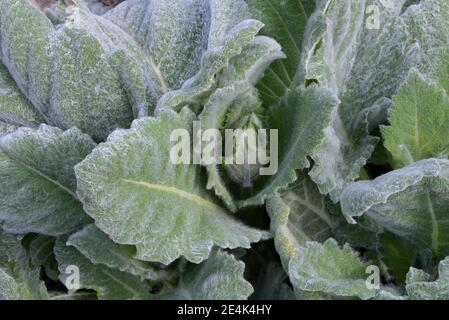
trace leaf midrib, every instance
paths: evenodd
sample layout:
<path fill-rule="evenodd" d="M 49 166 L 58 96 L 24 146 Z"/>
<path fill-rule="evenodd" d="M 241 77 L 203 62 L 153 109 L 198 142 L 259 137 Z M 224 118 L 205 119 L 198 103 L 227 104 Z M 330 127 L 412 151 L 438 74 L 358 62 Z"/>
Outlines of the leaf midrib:
<path fill-rule="evenodd" d="M 144 187 L 148 189 L 153 190 L 170 193 L 194 203 L 200 206 L 214 211 L 223 212 L 223 208 L 197 195 L 175 187 L 158 184 L 154 184 L 143 181 L 127 179 L 122 178 L 121 180 L 125 182 Z"/>
<path fill-rule="evenodd" d="M 112 273 L 107 270 L 102 268 L 101 271 L 104 275 L 117 283 L 133 295 L 133 297 L 141 298 L 141 299 L 146 297 L 144 296 L 143 296 L 141 292 L 139 292 L 130 286 L 125 282 L 120 280 L 119 278 L 115 277 Z"/>
<path fill-rule="evenodd" d="M 19 160 L 13 158 L 8 155 L 4 152 L 0 152 L 4 155 L 14 163 L 19 165 L 34 173 L 45 180 L 55 185 L 66 193 L 73 197 L 76 201 L 80 201 L 79 200 L 77 196 L 73 191 L 66 187 L 56 180 L 55 180 L 48 176 L 44 173 L 30 166 Z"/>

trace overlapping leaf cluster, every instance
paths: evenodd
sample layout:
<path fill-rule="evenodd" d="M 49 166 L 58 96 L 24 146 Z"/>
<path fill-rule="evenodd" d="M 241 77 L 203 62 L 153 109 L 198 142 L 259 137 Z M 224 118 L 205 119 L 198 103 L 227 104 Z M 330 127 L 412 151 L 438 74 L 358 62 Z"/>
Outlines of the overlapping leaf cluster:
<path fill-rule="evenodd" d="M 449 21 L 449 4 L 443 0 L 354 0 L 128 0 L 111 9 L 95 6 L 95 1 L 60 2 L 57 6 L 45 9 L 28 0 L 1 0 L 0 13 L 0 299 L 323 299 L 346 298 L 375 299 L 449 299 L 449 39 L 446 32 Z M 229 129 L 266 128 L 279 130 L 279 169 L 273 176 L 260 176 L 248 165 L 197 165 L 175 164 L 170 161 L 171 133 L 178 128 L 197 136 L 193 122 L 198 121 L 202 128 Z"/>

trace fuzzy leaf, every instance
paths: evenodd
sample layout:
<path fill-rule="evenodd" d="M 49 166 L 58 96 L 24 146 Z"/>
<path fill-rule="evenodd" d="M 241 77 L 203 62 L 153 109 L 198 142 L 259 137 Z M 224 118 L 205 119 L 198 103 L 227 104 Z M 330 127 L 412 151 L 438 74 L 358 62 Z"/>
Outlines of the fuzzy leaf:
<path fill-rule="evenodd" d="M 249 247 L 251 242 L 258 242 L 265 233 L 246 226 L 230 217 L 226 212 L 203 187 L 204 177 L 197 165 L 174 165 L 170 159 L 170 149 L 176 145 L 169 138 L 174 129 L 183 129 L 191 136 L 193 115 L 188 109 L 184 109 L 179 116 L 172 111 L 163 112 L 159 119 L 149 118 L 134 121 L 131 130 L 118 130 L 109 137 L 107 142 L 98 146 L 88 158 L 76 167 L 78 183 L 78 193 L 88 214 L 95 219 L 96 225 L 114 241 L 121 244 L 135 245 L 137 249 L 136 258 L 140 260 L 159 262 L 167 264 L 182 256 L 193 262 L 198 263 L 206 259 L 214 244 L 224 248 Z"/>
<path fill-rule="evenodd" d="M 382 9 L 379 17 L 380 29 L 368 28 L 366 16 L 368 1 L 353 1 L 335 0 L 329 2 L 323 13 L 326 25 L 322 38 L 317 38 L 314 52 L 308 59 L 304 67 L 321 71 L 313 73 L 313 77 L 305 80 L 317 81 L 335 93 L 341 102 L 334 110 L 331 124 L 326 130 L 325 141 L 312 157 L 316 163 L 309 175 L 319 186 L 321 192 L 330 195 L 334 201 L 338 201 L 342 190 L 359 176 L 360 169 L 364 166 L 378 142 L 378 138 L 370 135 L 370 131 L 386 120 L 387 110 L 391 105 L 389 99 L 396 91 L 417 59 L 417 49 L 412 37 L 409 36 L 403 18 L 394 11 Z"/>
<path fill-rule="evenodd" d="M 215 93 L 207 100 L 203 110 L 199 116 L 201 130 L 216 129 L 214 128 L 225 129 L 230 129 L 226 126 L 228 113 L 237 112 L 241 119 L 254 111 L 255 107 L 258 103 L 258 99 L 251 94 L 251 90 L 246 82 L 238 81 L 231 86 L 217 89 Z M 216 195 L 221 198 L 228 208 L 233 212 L 237 210 L 236 202 L 230 188 L 226 184 L 225 180 L 221 172 L 221 164 L 217 164 L 205 165 L 208 174 L 207 189 L 214 189 Z"/>
<path fill-rule="evenodd" d="M 165 91 L 174 90 L 166 93 L 158 103 L 157 111 L 169 109 L 179 109 L 188 104 L 193 108 L 203 102 L 215 89 L 221 81 L 219 74 L 225 68 L 232 64 L 231 59 L 251 49 L 268 38 L 255 36 L 263 25 L 259 21 L 248 19 L 250 15 L 247 6 L 243 0 L 210 1 L 204 0 L 187 1 L 131 0 L 121 5 L 108 13 L 106 17 L 125 30 L 136 40 L 153 59 L 157 69 L 159 77 L 165 84 Z M 262 66 L 257 65 L 249 67 L 258 70 L 259 75 L 271 61 L 266 59 Z"/>
<path fill-rule="evenodd" d="M 136 252 L 136 248 L 132 246 L 120 245 L 115 243 L 105 234 L 98 229 L 95 225 L 90 224 L 68 238 L 67 245 L 73 246 L 93 263 L 96 264 L 103 264 L 111 268 L 130 273 L 143 279 L 149 279 L 156 280 L 160 277 L 157 271 L 150 263 L 137 260 L 133 258 Z"/>
<path fill-rule="evenodd" d="M 271 230 L 274 235 L 275 246 L 284 267 L 287 271 L 289 262 L 295 257 L 305 244 L 309 241 L 323 242 L 331 237 L 346 241 L 355 246 L 369 248 L 374 244 L 376 236 L 377 230 L 367 223 L 361 223 L 357 226 L 349 225 L 336 205 L 320 193 L 316 185 L 303 173 L 298 173 L 298 180 L 293 183 L 278 196 L 270 197 L 267 201 L 267 210 L 271 220 Z"/>
<path fill-rule="evenodd" d="M 76 266 L 79 270 L 79 289 L 92 289 L 96 291 L 99 299 L 117 300 L 126 299 L 137 299 L 141 300 L 150 298 L 149 287 L 137 277 L 130 274 L 113 269 L 101 264 L 94 264 L 84 256 L 76 249 L 72 247 L 66 246 L 62 240 L 57 240 L 55 247 L 55 253 L 60 273 L 60 281 L 66 285 L 66 281 L 70 282 L 70 277 L 73 271 L 69 266 Z"/>
<path fill-rule="evenodd" d="M 304 175 L 300 175 L 295 183 L 292 184 L 278 196 L 271 197 L 267 202 L 267 210 L 271 220 L 271 228 L 274 238 L 277 251 L 285 268 L 287 269 L 290 261 L 295 257 L 307 241 L 316 241 L 321 242 L 326 240 L 333 235 L 332 229 L 334 225 L 334 219 L 327 210 L 325 198 L 319 192 L 313 182 Z"/>
<path fill-rule="evenodd" d="M 257 83 L 263 75 L 269 65 L 275 60 L 282 59 L 286 57 L 282 50 L 281 46 L 274 40 L 270 38 L 262 36 L 257 36 L 249 44 L 245 46 L 240 54 L 230 59 L 229 64 L 222 70 L 218 79 L 219 86 L 222 87 L 232 86 L 235 82 L 245 82 L 251 89 Z"/>
<path fill-rule="evenodd" d="M 449 37 L 445 31 L 449 26 L 448 20 L 449 14 L 449 3 L 444 0 L 426 0 L 418 3 L 405 12 L 404 16 L 404 20 L 407 24 L 408 30 L 419 46 L 419 63 L 418 65 L 420 72 L 433 79 L 445 89 L 446 93 L 449 93 L 448 68 L 449 65 L 447 49 L 449 41 Z"/>
<path fill-rule="evenodd" d="M 50 76 L 52 68 L 51 58 L 49 54 L 50 50 L 50 36 L 54 29 L 53 25 L 43 12 L 31 5 L 29 1 L 25 0 L 6 0 L 0 2 L 0 27 L 2 35 L 0 39 L 1 48 L 0 59 L 5 65 L 18 86 L 24 94 L 42 114 L 46 114 L 50 100 L 51 82 Z"/>
<path fill-rule="evenodd" d="M 257 116 L 261 112 L 260 107 L 261 103 L 254 85 L 268 65 L 274 60 L 284 56 L 279 45 L 271 39 L 264 37 L 256 37 L 252 43 L 246 47 L 243 53 L 231 59 L 229 66 L 222 71 L 220 78 L 220 83 L 222 87 L 217 89 L 206 101 L 202 111 L 199 116 L 200 125 L 202 130 L 213 129 L 218 129 L 223 131 L 226 129 L 245 129 L 233 123 L 233 115 L 236 115 L 237 123 L 242 123 L 246 117 L 250 117 L 253 114 Z M 214 189 L 216 195 L 220 197 L 231 211 L 236 211 L 236 204 L 233 196 L 220 173 L 221 168 L 218 163 L 206 166 L 208 173 L 207 189 Z"/>
<path fill-rule="evenodd" d="M 362 299 L 369 299 L 376 296 L 378 290 L 372 289 L 368 289 L 365 282 L 367 277 L 366 270 L 366 266 L 360 259 L 356 252 L 352 250 L 350 246 L 345 245 L 341 250 L 335 240 L 329 239 L 323 245 L 316 242 L 308 242 L 305 246 L 289 264 L 290 277 L 293 284 L 298 290 L 324 293 L 332 296 L 349 297 L 358 297 Z"/>
<path fill-rule="evenodd" d="M 244 263 L 235 259 L 231 254 L 218 250 L 213 250 L 209 258 L 200 264 L 188 264 L 181 272 L 179 283 L 175 291 L 161 296 L 163 299 L 186 300 L 244 300 L 254 291 L 250 283 L 244 279 Z"/>
<path fill-rule="evenodd" d="M 0 300 L 31 300 L 44 299 L 48 298 L 47 292 L 44 283 L 39 280 L 39 268 L 34 268 L 30 266 L 28 258 L 25 251 L 20 242 L 15 236 L 0 231 Z"/>
<path fill-rule="evenodd" d="M 91 13 L 84 4 L 70 7 L 73 12 L 59 28 L 55 28 L 45 14 L 25 0 L 6 0 L 0 6 L 0 27 L 2 31 L 1 44 L 3 48 L 1 58 L 22 91 L 40 112 L 46 116 L 47 123 L 64 128 L 77 126 L 99 140 L 103 139 L 115 128 L 129 126 L 134 117 L 145 116 L 151 112 L 162 92 L 158 77 L 150 59 L 139 48 L 136 42 L 125 32 L 108 20 Z"/>
<path fill-rule="evenodd" d="M 159 100 L 157 108 L 158 112 L 165 110 L 177 110 L 187 105 L 195 107 L 203 102 L 216 89 L 220 82 L 218 74 L 229 64 L 230 59 L 241 54 L 246 46 L 250 45 L 254 40 L 256 35 L 263 26 L 262 23 L 256 20 L 244 20 L 229 31 L 223 39 L 219 48 L 212 48 L 205 52 L 202 59 L 201 66 L 197 74 L 185 82 L 180 89 L 167 93 Z"/>
<path fill-rule="evenodd" d="M 42 124 L 38 129 L 22 128 L 0 138 L 0 218 L 6 231 L 13 233 L 19 233 L 35 232 L 50 235 L 60 235 L 72 231 L 89 222 L 89 217 L 85 214 L 75 193 L 76 185 L 74 166 L 83 159 L 95 147 L 95 143 L 86 135 L 75 129 L 65 131 Z"/>
<path fill-rule="evenodd" d="M 14 81 L 10 76 L 5 66 L 0 61 L 0 122 L 6 124 L 20 126 L 34 127 L 44 122 L 41 116 L 35 111 L 33 106 L 22 94 L 18 87 L 16 85 Z"/>
<path fill-rule="evenodd" d="M 86 131 L 97 140 L 106 138 L 109 133 L 118 127 L 128 127 L 133 119 L 151 114 L 159 97 L 163 94 L 162 85 L 151 57 L 147 57 L 129 35 L 108 20 L 90 13 L 85 7 L 81 6 L 72 18 L 80 20 L 79 24 L 72 25 L 66 23 L 63 28 L 56 32 L 52 44 L 53 53 L 56 57 L 53 61 L 54 69 L 52 86 L 53 86 L 49 115 L 54 123 L 60 127 L 76 126 Z"/>
<path fill-rule="evenodd" d="M 420 248 L 430 250 L 436 257 L 443 257 L 449 255 L 449 160 L 430 159 L 417 162 L 407 167 L 393 171 L 379 177 L 372 181 L 362 181 L 354 183 L 345 190 L 341 199 L 341 207 L 349 222 L 355 223 L 354 218 L 365 215 L 389 231 L 411 241 Z"/>
<path fill-rule="evenodd" d="M 406 83 L 402 86 L 398 93 L 394 98 L 394 107 L 391 111 L 389 118 L 391 126 L 383 127 L 382 133 L 385 139 L 385 146 L 391 152 L 399 167 L 407 165 L 419 160 L 435 157 L 447 158 L 449 154 L 449 98 L 441 87 L 426 80 L 419 72 L 413 71 Z"/>
<path fill-rule="evenodd" d="M 420 300 L 449 300 L 449 256 L 440 262 L 438 270 L 439 272 L 439 277 L 435 281 L 431 281 L 431 276 L 421 270 L 410 268 L 408 275 L 407 273 L 406 288 L 407 292 L 411 299 Z"/>
<path fill-rule="evenodd" d="M 148 55 L 152 57 L 166 88 L 166 91 L 179 89 L 186 80 L 194 76 L 200 68 L 202 56 L 207 49 L 218 48 L 226 34 L 231 28 L 249 17 L 249 13 L 244 2 L 240 0 L 211 1 L 205 0 L 129 0 L 107 13 L 105 17 L 129 33 L 140 45 Z"/>
<path fill-rule="evenodd" d="M 324 130 L 331 116 L 331 112 L 337 103 L 337 102 L 329 91 L 322 88 L 310 87 L 306 89 L 302 88 L 294 91 L 290 91 L 284 103 L 274 107 L 270 111 L 270 120 L 269 129 L 278 129 L 278 148 L 279 152 L 278 163 L 278 169 L 276 173 L 260 183 L 261 187 L 257 190 L 253 196 L 247 199 L 239 201 L 238 206 L 243 207 L 263 204 L 268 197 L 278 194 L 278 192 L 296 180 L 296 170 L 301 170 L 310 166 L 308 157 L 313 154 L 321 143 L 324 137 Z"/>

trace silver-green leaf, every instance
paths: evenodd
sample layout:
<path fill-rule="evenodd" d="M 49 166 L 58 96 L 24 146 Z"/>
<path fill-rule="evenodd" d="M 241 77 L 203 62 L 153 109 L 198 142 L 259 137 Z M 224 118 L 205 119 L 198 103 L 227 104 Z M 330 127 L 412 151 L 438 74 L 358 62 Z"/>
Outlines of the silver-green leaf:
<path fill-rule="evenodd" d="M 264 236 L 264 232 L 251 228 L 232 218 L 228 214 L 205 188 L 205 179 L 200 166 L 187 164 L 173 164 L 170 157 L 171 147 L 179 147 L 169 139 L 173 131 L 179 129 L 191 136 L 194 114 L 186 108 L 179 115 L 172 111 L 163 112 L 159 118 L 145 118 L 134 122 L 130 130 L 119 130 L 110 135 L 107 142 L 98 146 L 83 162 L 76 166 L 76 173 L 78 181 L 78 194 L 83 201 L 86 212 L 96 221 L 96 225 L 116 243 L 134 245 L 137 249 L 136 258 L 140 260 L 159 262 L 167 264 L 182 256 L 197 264 L 207 258 L 213 245 L 225 248 L 250 247 L 251 242 L 257 242 Z"/>
<path fill-rule="evenodd" d="M 411 267 L 406 280 L 406 290 L 411 299 L 424 300 L 449 300 L 449 256 L 440 262 L 438 270 L 439 276 L 435 281 L 431 281 L 432 276 L 422 271 Z"/>
<path fill-rule="evenodd" d="M 434 83 L 429 79 L 425 79 L 418 71 L 414 70 L 407 81 L 400 89 L 398 93 L 394 98 L 394 107 L 391 111 L 389 117 L 390 126 L 382 127 L 382 131 L 385 141 L 384 145 L 392 154 L 396 162 L 396 166 L 401 167 L 412 163 L 421 160 L 434 157 L 447 158 L 449 155 L 449 98 L 443 88 Z"/>
<path fill-rule="evenodd" d="M 363 299 L 369 299 L 377 296 L 377 290 L 369 288 L 366 284 L 367 273 L 365 273 L 367 265 L 361 261 L 359 256 L 350 246 L 346 245 L 340 249 L 336 241 L 331 238 L 322 244 L 315 242 L 307 242 L 306 244 L 294 259 L 290 261 L 289 268 L 290 278 L 296 289 L 304 291 L 325 294 L 330 296 L 349 297 L 357 297 Z"/>
<path fill-rule="evenodd" d="M 150 57 L 146 56 L 131 36 L 110 21 L 89 11 L 83 2 L 65 9 L 72 13 L 56 28 L 43 12 L 25 0 L 5 0 L 0 4 L 0 26 L 2 33 L 1 41 L 2 51 L 0 58 L 6 66 L 22 92 L 45 117 L 46 123 L 66 129 L 75 125 L 98 140 L 102 140 L 113 130 L 118 127 L 128 127 L 134 118 L 150 114 L 154 108 L 158 99 L 162 94 L 162 85 Z"/>
<path fill-rule="evenodd" d="M 147 54 L 153 58 L 154 64 L 157 68 L 159 76 L 163 80 L 165 91 L 180 89 L 184 82 L 195 75 L 200 69 L 202 56 L 210 49 L 219 50 L 226 35 L 234 26 L 250 17 L 247 7 L 243 0 L 224 0 L 220 1 L 200 0 L 189 1 L 185 0 L 129 0 L 107 13 L 105 17 L 123 29 L 135 39 Z"/>
<path fill-rule="evenodd" d="M 60 235 L 75 230 L 90 221 L 89 217 L 84 213 L 81 203 L 76 195 L 76 183 L 74 166 L 85 158 L 96 145 L 91 138 L 74 128 L 66 131 L 45 125 L 41 125 L 38 129 L 20 128 L 13 132 L 0 138 L 0 218 L 6 231 L 19 234 L 34 232 L 49 235 Z"/>
<path fill-rule="evenodd" d="M 76 249 L 72 247 L 65 245 L 63 239 L 56 241 L 55 250 L 55 255 L 58 262 L 58 266 L 60 273 L 60 281 L 73 291 L 72 282 L 77 280 L 78 277 L 70 278 L 79 272 L 79 284 L 73 283 L 78 289 L 91 289 L 96 291 L 99 299 L 117 300 L 128 299 L 136 299 L 141 300 L 146 299 L 150 299 L 150 287 L 138 277 L 125 272 L 110 268 L 102 264 L 94 264 Z"/>
<path fill-rule="evenodd" d="M 285 99 L 282 103 L 271 108 L 269 115 L 270 119 L 269 128 L 278 130 L 278 170 L 272 175 L 267 177 L 262 186 L 255 190 L 254 195 L 247 199 L 238 202 L 239 207 L 253 206 L 263 204 L 268 197 L 278 194 L 283 189 L 296 180 L 296 170 L 301 170 L 310 166 L 309 158 L 319 147 L 323 142 L 326 126 L 330 120 L 332 111 L 337 104 L 337 101 L 330 91 L 324 88 L 319 88 L 315 86 L 305 88 L 299 88 L 295 90 L 289 91 Z"/>
<path fill-rule="evenodd" d="M 318 185 L 322 193 L 329 194 L 336 203 L 343 189 L 359 177 L 360 170 L 366 163 L 379 140 L 369 133 L 379 125 L 386 121 L 387 111 L 391 104 L 390 98 L 406 78 L 409 70 L 417 61 L 417 45 L 409 34 L 403 18 L 397 11 L 378 6 L 380 14 L 377 19 L 381 27 L 371 26 L 365 14 L 371 1 L 367 0 L 358 1 L 330 0 L 322 10 L 325 27 L 321 37 L 317 37 L 305 63 L 305 67 L 309 74 L 306 80 L 310 82 L 316 81 L 321 85 L 330 89 L 341 102 L 334 110 L 332 120 L 326 131 L 325 141 L 312 156 L 315 164 L 309 175 Z"/>
<path fill-rule="evenodd" d="M 379 177 L 372 181 L 363 181 L 357 182 L 346 188 L 341 197 L 341 205 L 343 213 L 351 223 L 356 223 L 355 218 L 364 215 L 389 231 L 411 241 L 421 249 L 430 250 L 436 257 L 446 257 L 449 253 L 449 161 L 441 159 L 430 159 L 417 162 L 407 167 L 393 171 Z"/>
<path fill-rule="evenodd" d="M 18 239 L 14 235 L 7 234 L 0 230 L 0 300 L 32 300 L 47 299 L 48 295 L 44 283 L 39 279 L 40 267 L 32 267 L 25 250 Z"/>
<path fill-rule="evenodd" d="M 94 264 L 103 264 L 111 268 L 130 273 L 140 277 L 143 279 L 158 280 L 160 275 L 154 266 L 147 262 L 137 260 L 133 258 L 137 250 L 133 246 L 121 245 L 114 243 L 108 236 L 98 229 L 95 225 L 91 224 L 69 237 L 67 241 L 67 245 L 73 246 L 85 256 Z"/>
<path fill-rule="evenodd" d="M 35 127 L 44 121 L 37 111 L 35 110 L 33 106 L 22 93 L 10 76 L 8 71 L 4 65 L 0 62 L 0 123 L 9 125 Z"/>
<path fill-rule="evenodd" d="M 244 279 L 244 263 L 238 260 L 232 255 L 223 251 L 214 249 L 208 259 L 200 264 L 196 265 L 191 263 L 186 265 L 182 268 L 178 285 L 173 293 L 168 293 L 161 296 L 164 299 L 187 300 L 243 300 L 248 298 L 253 291 L 253 288 L 249 282 Z"/>

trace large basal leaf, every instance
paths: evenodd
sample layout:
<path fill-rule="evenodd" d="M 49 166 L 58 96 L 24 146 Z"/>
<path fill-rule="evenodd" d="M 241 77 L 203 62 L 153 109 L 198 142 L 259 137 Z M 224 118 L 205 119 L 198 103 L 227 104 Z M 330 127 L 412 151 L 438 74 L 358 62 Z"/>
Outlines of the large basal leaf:
<path fill-rule="evenodd" d="M 262 29 L 261 34 L 271 37 L 280 43 L 288 58 L 273 63 L 268 69 L 263 79 L 259 82 L 257 86 L 260 91 L 265 104 L 268 105 L 278 101 L 293 84 L 293 80 L 298 69 L 301 58 L 304 35 L 308 21 L 315 9 L 315 1 L 305 0 L 245 0 L 253 17 L 263 22 L 266 26 Z"/>
<path fill-rule="evenodd" d="M 96 264 L 103 264 L 111 268 L 130 273 L 140 277 L 143 279 L 158 280 L 162 275 L 158 272 L 154 266 L 147 262 L 137 260 L 133 258 L 137 250 L 133 246 L 121 245 L 115 243 L 105 234 L 92 224 L 91 224 L 69 237 L 67 241 L 67 245 L 73 246 L 93 263 Z"/>
<path fill-rule="evenodd" d="M 94 264 L 76 249 L 65 245 L 63 240 L 58 240 L 54 248 L 60 274 L 60 281 L 67 286 L 68 284 L 73 285 L 76 278 L 72 279 L 75 275 L 74 272 L 79 271 L 79 289 L 91 289 L 96 291 L 99 299 L 117 300 L 132 299 L 150 299 L 149 287 L 138 277 L 125 272 L 110 268 L 102 264 Z"/>
<path fill-rule="evenodd" d="M 222 41 L 231 28 L 249 17 L 248 9 L 242 0 L 226 0 L 222 1 L 206 0 L 128 0 L 104 16 L 129 33 L 140 45 L 148 55 L 152 57 L 167 90 L 175 90 L 180 88 L 186 80 L 194 76 L 200 68 L 202 55 L 209 49 L 221 50 Z"/>
<path fill-rule="evenodd" d="M 165 299 L 184 300 L 243 300 L 248 298 L 253 291 L 251 284 L 243 278 L 245 266 L 243 262 L 239 261 L 232 255 L 223 251 L 214 249 L 207 260 L 197 265 L 190 263 L 184 266 L 180 272 L 180 277 L 178 285 L 173 292 L 161 295 L 159 298 Z"/>
<path fill-rule="evenodd" d="M 289 267 L 290 278 L 295 288 L 303 291 L 319 293 L 327 295 L 341 297 L 357 297 L 363 299 L 369 299 L 376 296 L 378 290 L 374 289 L 369 289 L 366 284 L 367 275 L 366 270 L 367 264 L 363 263 L 358 255 L 350 246 L 345 245 L 341 250 L 335 240 L 330 239 L 322 244 L 315 242 L 307 242 L 305 246 L 298 252 L 298 256 L 291 260 Z"/>
<path fill-rule="evenodd" d="M 0 2 L 0 27 L 1 33 L 0 44 L 1 48 L 0 59 L 5 64 L 18 86 L 35 107 L 43 113 L 47 113 L 50 98 L 51 68 L 51 59 L 49 55 L 50 47 L 50 36 L 54 29 L 53 25 L 46 17 L 44 13 L 31 5 L 29 1 L 25 0 L 6 0 Z"/>
<path fill-rule="evenodd" d="M 349 225 L 345 220 L 340 210 L 326 197 L 321 194 L 315 184 L 303 173 L 298 173 L 298 180 L 292 184 L 278 196 L 270 197 L 267 201 L 267 210 L 271 220 L 271 230 L 274 236 L 275 246 L 284 267 L 288 271 L 289 262 L 296 257 L 308 241 L 323 242 L 331 237 L 348 242 L 354 246 L 367 248 L 371 248 L 377 240 L 375 235 L 380 231 L 364 221 L 356 226 Z"/>
<path fill-rule="evenodd" d="M 394 98 L 394 107 L 391 111 L 389 118 L 390 126 L 382 128 L 382 132 L 385 139 L 385 146 L 392 154 L 396 162 L 397 166 L 401 167 L 412 163 L 419 160 L 435 157 L 447 158 L 449 154 L 449 98 L 442 88 L 426 79 L 417 71 L 413 71 L 407 81 L 401 88 L 398 93 Z"/>
<path fill-rule="evenodd" d="M 253 196 L 247 199 L 238 202 L 239 207 L 253 206 L 263 204 L 268 197 L 278 194 L 284 188 L 296 180 L 296 171 L 309 167 L 310 163 L 308 157 L 313 154 L 323 141 L 324 137 L 324 130 L 331 117 L 331 113 L 337 102 L 331 93 L 326 89 L 313 86 L 308 88 L 301 88 L 289 92 L 285 100 L 282 104 L 273 107 L 270 111 L 269 128 L 278 130 L 278 169 L 274 175 L 268 176 L 264 182 L 257 188 Z"/>
<path fill-rule="evenodd" d="M 110 11 L 106 17 L 125 30 L 137 41 L 149 56 L 153 57 L 154 64 L 158 71 L 159 78 L 163 80 L 165 92 L 170 91 L 158 103 L 157 110 L 174 109 L 179 109 L 187 104 L 194 107 L 203 102 L 221 83 L 220 72 L 231 64 L 231 58 L 244 53 L 265 38 L 254 38 L 263 25 L 255 20 L 251 20 L 248 8 L 243 0 L 227 0 L 223 1 L 207 0 L 182 1 L 138 0 L 131 0 Z M 250 67 L 264 70 L 266 66 L 263 67 L 255 65 Z M 266 61 L 267 66 L 272 61 Z"/>
<path fill-rule="evenodd" d="M 329 199 L 321 194 L 315 184 L 303 173 L 298 173 L 298 180 L 292 184 L 278 196 L 270 197 L 267 202 L 267 210 L 271 220 L 271 230 L 274 236 L 276 250 L 280 256 L 284 268 L 293 283 L 294 271 L 290 269 L 292 261 L 297 261 L 301 255 L 308 247 L 310 242 L 321 243 L 332 237 L 342 242 L 347 241 L 347 250 L 349 250 L 349 244 L 368 249 L 376 246 L 378 229 L 365 221 L 356 226 L 349 225 L 336 205 Z M 352 296 L 347 291 L 347 286 L 358 285 L 341 282 L 330 286 L 334 292 L 303 287 L 295 287 L 296 295 L 301 299 L 327 299 L 333 295 Z M 366 275 L 356 282 L 361 287 Z M 332 258 L 323 256 L 323 261 Z M 367 297 L 355 294 L 354 296 Z"/>
<path fill-rule="evenodd" d="M 333 236 L 334 219 L 327 210 L 325 198 L 321 195 L 312 181 L 302 174 L 298 178 L 296 182 L 292 184 L 278 196 L 273 196 L 267 200 L 267 210 L 271 220 L 271 230 L 274 235 L 276 249 L 281 258 L 282 263 L 287 272 L 289 263 L 298 253 L 307 241 L 315 241 L 322 242 Z"/>
<path fill-rule="evenodd" d="M 96 145 L 87 135 L 74 128 L 66 131 L 45 125 L 41 125 L 38 129 L 20 128 L 13 132 L 0 138 L 0 218 L 6 231 L 19 234 L 34 232 L 49 235 L 60 235 L 74 230 L 89 222 L 89 218 L 84 212 L 82 206 L 75 193 L 76 185 L 74 166 L 86 157 Z"/>
<path fill-rule="evenodd" d="M 48 115 L 53 123 L 58 126 L 64 128 L 76 126 L 85 131 L 98 140 L 106 138 L 109 133 L 118 127 L 127 128 L 134 118 L 146 116 L 152 113 L 158 99 L 163 93 L 162 83 L 157 74 L 157 70 L 153 65 L 151 57 L 147 57 L 132 38 L 126 33 L 108 20 L 90 13 L 88 9 L 82 6 L 70 18 L 79 20 L 78 24 L 67 23 L 55 31 L 51 43 L 53 71 L 52 76 L 52 88 Z"/>
<path fill-rule="evenodd" d="M 432 276 L 420 270 L 411 267 L 406 280 L 406 290 L 411 299 L 420 300 L 449 300 L 449 256 L 440 262 L 438 270 L 439 276 L 435 281 L 432 281 Z"/>
<path fill-rule="evenodd" d="M 44 122 L 41 116 L 34 109 L 33 105 L 29 102 L 16 85 L 14 81 L 10 76 L 5 66 L 0 61 L 0 123 L 7 125 L 23 126 L 34 127 Z"/>
<path fill-rule="evenodd" d="M 42 11 L 30 4 L 28 0 L 5 0 L 0 4 L 1 53 L 0 57 L 21 90 L 40 112 L 46 116 L 47 123 L 64 128 L 76 126 L 92 135 L 96 139 L 103 139 L 115 128 L 129 126 L 134 117 L 147 115 L 155 106 L 157 100 L 162 93 L 160 82 L 150 57 L 146 56 L 135 41 L 125 32 L 108 20 L 93 14 L 82 4 L 68 8 L 67 12 L 74 12 L 56 29 Z"/>
<path fill-rule="evenodd" d="M 44 299 L 48 298 L 47 291 L 43 282 L 39 278 L 39 268 L 30 267 L 29 259 L 19 240 L 14 236 L 0 231 L 0 300 L 31 300 Z"/>
<path fill-rule="evenodd" d="M 182 256 L 193 262 L 198 263 L 207 258 L 211 249 L 214 244 L 223 248 L 249 247 L 251 242 L 258 242 L 265 233 L 249 227 L 231 218 L 228 214 L 205 189 L 205 178 L 199 165 L 176 165 L 171 162 L 170 155 L 172 147 L 179 147 L 169 140 L 174 129 L 183 129 L 191 138 L 194 115 L 186 108 L 179 115 L 172 111 L 163 112 L 159 118 L 147 118 L 135 121 L 130 130 L 119 130 L 110 135 L 107 142 L 98 146 L 88 158 L 76 167 L 78 183 L 78 193 L 88 214 L 95 219 L 96 225 L 114 241 L 121 244 L 135 245 L 137 249 L 136 258 L 140 260 L 160 262 L 167 264 Z"/>
<path fill-rule="evenodd" d="M 322 193 L 329 194 L 334 201 L 338 201 L 340 194 L 345 187 L 356 179 L 378 142 L 378 138 L 369 135 L 370 131 L 386 120 L 387 110 L 391 105 L 390 97 L 394 94 L 407 75 L 410 68 L 416 61 L 417 47 L 408 32 L 402 17 L 397 15 L 398 10 L 391 10 L 379 5 L 380 14 L 379 19 L 380 27 L 376 29 L 368 26 L 365 13 L 372 1 L 366 0 L 358 1 L 330 0 L 323 10 L 323 17 L 325 24 L 323 35 L 315 40 L 315 44 L 310 50 L 305 66 L 308 72 L 306 81 L 319 83 L 334 92 L 341 102 L 334 110 L 332 122 L 326 131 L 325 141 L 312 157 L 316 163 L 309 175 L 319 186 Z"/>
<path fill-rule="evenodd" d="M 393 171 L 379 177 L 372 181 L 362 181 L 354 183 L 346 189 L 342 195 L 341 202 L 342 211 L 350 222 L 355 223 L 355 218 L 365 215 L 389 231 L 413 242 L 418 248 L 431 251 L 437 257 L 446 257 L 449 253 L 449 160 L 430 159 L 417 162 L 407 167 Z"/>

